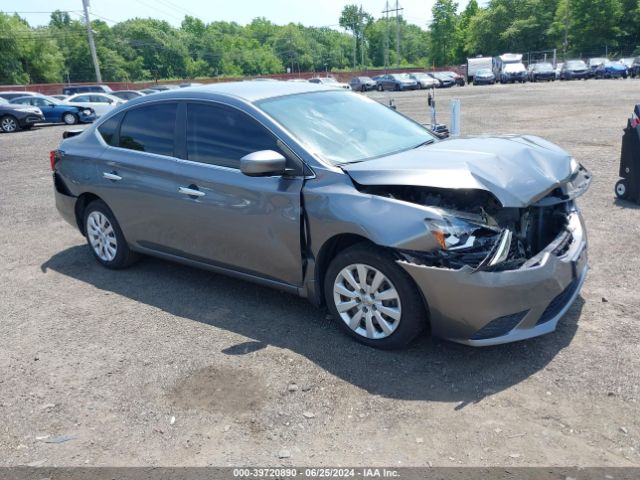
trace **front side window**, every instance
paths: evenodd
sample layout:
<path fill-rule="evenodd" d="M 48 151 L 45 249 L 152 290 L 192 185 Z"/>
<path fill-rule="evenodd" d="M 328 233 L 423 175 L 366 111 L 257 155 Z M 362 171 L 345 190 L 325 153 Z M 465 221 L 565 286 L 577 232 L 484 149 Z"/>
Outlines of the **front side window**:
<path fill-rule="evenodd" d="M 187 154 L 188 160 L 203 163 L 239 169 L 241 158 L 250 153 L 262 150 L 278 150 L 276 139 L 261 125 L 246 114 L 236 109 L 228 107 L 194 103 L 187 106 L 187 124 L 186 128 Z"/>
<path fill-rule="evenodd" d="M 177 104 L 173 103 L 160 103 L 133 109 L 127 112 L 121 125 L 118 146 L 122 148 L 147 152 L 161 155 L 174 156 L 174 141 Z"/>

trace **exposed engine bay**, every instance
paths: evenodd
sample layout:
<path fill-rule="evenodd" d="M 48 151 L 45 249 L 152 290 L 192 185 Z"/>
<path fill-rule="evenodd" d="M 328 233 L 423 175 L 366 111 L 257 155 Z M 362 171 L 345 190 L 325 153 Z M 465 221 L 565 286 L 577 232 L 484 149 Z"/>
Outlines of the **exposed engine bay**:
<path fill-rule="evenodd" d="M 572 238 L 567 228 L 569 215 L 575 208 L 572 196 L 558 188 L 534 204 L 525 208 L 505 208 L 489 191 L 468 189 L 444 189 L 429 187 L 368 185 L 356 185 L 359 191 L 431 207 L 442 216 L 442 220 L 426 220 L 428 228 L 436 238 L 439 248 L 428 251 L 399 250 L 398 254 L 404 260 L 414 263 L 444 268 L 457 269 L 467 266 L 476 270 L 495 271 L 514 270 L 520 268 L 553 242 L 558 241 L 553 252 L 560 254 L 569 248 Z"/>

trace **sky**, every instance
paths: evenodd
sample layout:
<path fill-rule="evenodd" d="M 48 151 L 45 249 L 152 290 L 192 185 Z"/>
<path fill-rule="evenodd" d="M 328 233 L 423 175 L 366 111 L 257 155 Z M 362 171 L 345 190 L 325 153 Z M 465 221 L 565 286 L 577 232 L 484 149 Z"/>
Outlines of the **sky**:
<path fill-rule="evenodd" d="M 214 21 L 234 21 L 242 25 L 250 23 L 253 18 L 263 16 L 277 24 L 286 24 L 290 22 L 301 23 L 306 26 L 325 26 L 339 29 L 338 21 L 343 5 L 353 3 L 362 4 L 363 9 L 377 18 L 382 17 L 386 0 L 322 0 L 318 2 L 301 0 L 230 0 L 226 1 L 212 0 L 90 0 L 90 14 L 95 18 L 100 18 L 110 24 L 134 17 L 163 19 L 177 27 L 186 14 L 198 17 L 206 23 Z M 49 21 L 50 12 L 56 9 L 70 11 L 73 18 L 78 18 L 82 11 L 82 0 L 0 0 L 0 11 L 7 13 L 17 12 L 33 26 L 46 25 Z M 401 0 L 398 5 L 403 9 L 402 14 L 408 22 L 425 27 L 431 22 L 431 8 L 435 0 Z M 460 8 L 464 8 L 468 0 L 459 0 Z M 388 0 L 391 8 L 395 8 L 395 0 Z"/>

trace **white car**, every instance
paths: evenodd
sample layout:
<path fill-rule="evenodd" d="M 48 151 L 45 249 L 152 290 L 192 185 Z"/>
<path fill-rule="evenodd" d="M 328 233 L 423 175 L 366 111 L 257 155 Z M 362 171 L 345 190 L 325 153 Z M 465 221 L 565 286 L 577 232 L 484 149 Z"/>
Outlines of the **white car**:
<path fill-rule="evenodd" d="M 65 99 L 64 102 L 65 103 L 91 108 L 95 111 L 97 118 L 105 114 L 114 108 L 124 103 L 124 100 L 121 99 L 112 95 L 100 93 L 91 92 L 89 93 L 79 93 L 71 96 Z"/>
<path fill-rule="evenodd" d="M 351 90 L 351 88 L 349 84 L 341 82 L 338 82 L 335 78 L 326 76 L 328 77 L 315 77 L 308 80 L 311 83 L 320 84 L 331 87 L 342 88 L 346 89 Z"/>

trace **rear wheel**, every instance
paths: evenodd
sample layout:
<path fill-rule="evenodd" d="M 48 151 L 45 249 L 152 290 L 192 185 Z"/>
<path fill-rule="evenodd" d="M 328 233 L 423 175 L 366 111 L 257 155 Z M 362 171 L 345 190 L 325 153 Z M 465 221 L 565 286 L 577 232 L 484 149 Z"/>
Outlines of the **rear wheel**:
<path fill-rule="evenodd" d="M 77 123 L 78 123 L 78 118 L 75 114 L 68 112 L 64 114 L 62 118 L 64 123 L 68 125 L 73 125 Z"/>
<path fill-rule="evenodd" d="M 19 124 L 17 120 L 14 116 L 10 115 L 4 115 L 0 120 L 0 127 L 4 133 L 11 133 L 16 131 L 20 129 Z"/>
<path fill-rule="evenodd" d="M 324 280 L 324 289 L 327 305 L 343 331 L 360 342 L 376 348 L 387 349 L 401 348 L 407 345 L 421 333 L 427 325 L 425 308 L 421 297 L 415 284 L 408 274 L 396 263 L 394 258 L 385 250 L 362 243 L 349 248 L 338 254 L 330 264 Z"/>
<path fill-rule="evenodd" d="M 88 243 L 94 256 L 103 266 L 113 269 L 119 269 L 127 267 L 137 260 L 138 255 L 130 250 L 115 217 L 107 205 L 102 200 L 95 200 L 86 207 L 84 214 L 84 227 Z"/>

